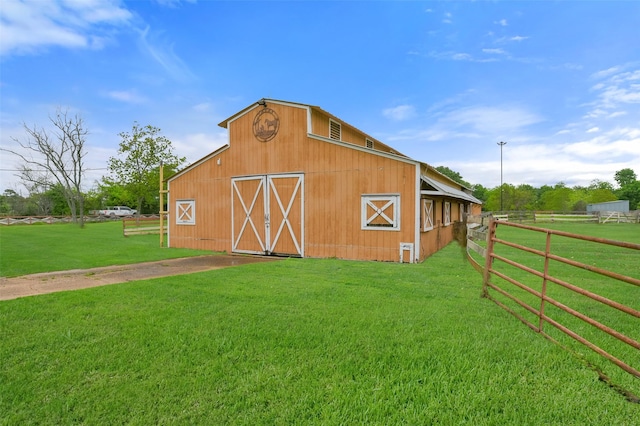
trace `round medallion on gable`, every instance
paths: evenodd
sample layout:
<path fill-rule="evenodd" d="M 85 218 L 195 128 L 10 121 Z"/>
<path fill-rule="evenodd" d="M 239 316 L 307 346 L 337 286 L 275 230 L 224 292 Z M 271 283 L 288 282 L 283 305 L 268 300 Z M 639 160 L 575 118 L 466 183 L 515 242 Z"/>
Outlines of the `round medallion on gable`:
<path fill-rule="evenodd" d="M 272 109 L 264 107 L 260 112 L 258 112 L 253 122 L 253 132 L 255 137 L 262 142 L 267 142 L 275 137 L 279 129 L 279 119 L 276 113 Z"/>

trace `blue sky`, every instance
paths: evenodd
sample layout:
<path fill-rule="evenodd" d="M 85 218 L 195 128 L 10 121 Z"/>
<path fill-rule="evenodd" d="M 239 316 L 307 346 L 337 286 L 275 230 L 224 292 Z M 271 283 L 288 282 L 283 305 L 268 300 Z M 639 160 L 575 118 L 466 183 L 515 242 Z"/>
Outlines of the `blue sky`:
<path fill-rule="evenodd" d="M 25 139 L 22 123 L 46 125 L 57 107 L 81 114 L 89 128 L 86 187 L 105 174 L 108 157 L 116 155 L 120 132 L 129 132 L 134 121 L 159 127 L 173 143 L 177 154 L 193 162 L 227 142 L 227 132 L 216 124 L 263 97 L 317 105 L 414 159 L 456 170 L 468 181 L 490 187 L 500 185 L 500 149 L 496 142 L 507 141 L 502 151 L 505 183 L 588 185 L 594 179 L 612 182 L 615 171 L 630 167 L 640 176 L 640 1 L 429 2 L 353 1 L 224 2 L 167 0 L 139 1 L 3 0 L 0 5 L 0 145 L 5 148 L 17 148 L 12 137 Z M 18 164 L 16 159 L 0 151 L 0 191 L 9 188 L 22 191 L 12 171 Z"/>

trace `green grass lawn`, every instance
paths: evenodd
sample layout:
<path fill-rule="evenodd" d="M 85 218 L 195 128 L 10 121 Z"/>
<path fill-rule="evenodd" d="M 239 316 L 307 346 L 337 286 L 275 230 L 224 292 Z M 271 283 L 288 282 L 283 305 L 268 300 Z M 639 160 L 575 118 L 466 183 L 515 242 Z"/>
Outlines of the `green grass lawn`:
<path fill-rule="evenodd" d="M 570 354 L 536 334 L 480 294 L 481 276 L 463 260 L 461 249 L 452 244 L 419 265 L 331 260 L 295 259 L 18 299 L 0 302 L 0 424 L 382 424 L 528 425 L 551 424 L 636 425 L 640 416 L 640 405 L 630 403 L 599 380 L 596 374 Z"/>
<path fill-rule="evenodd" d="M 0 276 L 8 277 L 43 272 L 88 268 L 150 261 L 212 253 L 210 252 L 159 247 L 159 235 L 144 235 L 124 238 L 122 231 L 122 222 L 116 221 L 101 223 L 87 223 L 84 229 L 72 224 L 0 226 Z"/>
<path fill-rule="evenodd" d="M 640 279 L 640 251 L 627 249 L 551 235 L 551 253 L 591 266 L 605 269 L 624 275 Z M 551 260 L 549 266 L 549 271 L 552 276 L 640 311 L 640 287 Z M 570 291 L 550 281 L 547 285 L 547 295 L 564 304 L 635 340 L 640 342 L 640 319 Z M 640 351 L 587 324 L 581 320 L 547 303 L 545 307 L 545 314 L 640 371 Z M 585 360 L 601 368 L 617 383 L 629 388 L 639 388 L 639 380 L 606 361 L 594 352 L 547 323 L 544 327 L 546 332 L 577 353 Z M 626 242 L 640 243 L 640 227 L 636 224 L 546 224 L 543 227 Z M 496 237 L 542 250 L 545 246 L 545 234 L 499 225 Z M 544 261 L 542 257 L 502 245 L 496 245 L 496 253 L 530 267 L 540 272 L 544 271 Z M 495 260 L 494 268 L 538 291 L 542 290 L 542 279 Z M 490 280 L 500 287 L 507 290 L 536 309 L 540 308 L 540 299 L 495 276 Z M 538 318 L 494 291 L 490 291 L 491 296 L 503 302 L 537 326 Z"/>

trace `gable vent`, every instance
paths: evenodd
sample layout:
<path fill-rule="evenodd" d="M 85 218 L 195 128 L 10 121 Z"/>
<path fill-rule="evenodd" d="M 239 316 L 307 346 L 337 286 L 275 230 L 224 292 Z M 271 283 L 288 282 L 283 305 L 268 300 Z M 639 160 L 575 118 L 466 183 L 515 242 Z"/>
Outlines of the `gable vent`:
<path fill-rule="evenodd" d="M 337 121 L 330 120 L 330 138 L 333 139 L 337 140 L 341 140 L 341 127 L 340 123 L 336 122 Z"/>
<path fill-rule="evenodd" d="M 371 140 L 370 139 L 366 139 L 366 148 L 371 149 L 375 148 L 374 147 L 374 142 Z"/>

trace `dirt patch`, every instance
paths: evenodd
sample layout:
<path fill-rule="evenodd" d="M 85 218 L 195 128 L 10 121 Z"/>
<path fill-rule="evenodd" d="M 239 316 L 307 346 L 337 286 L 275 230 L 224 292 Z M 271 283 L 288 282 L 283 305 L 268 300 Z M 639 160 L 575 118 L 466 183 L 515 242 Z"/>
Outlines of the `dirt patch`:
<path fill-rule="evenodd" d="M 165 260 L 152 262 L 85 269 L 33 274 L 12 278 L 0 277 L 0 300 L 8 300 L 22 297 L 69 290 L 73 290 L 106 285 L 174 275 L 180 275 L 253 263 L 274 261 L 281 258 L 252 256 L 220 255 L 211 255 Z"/>

